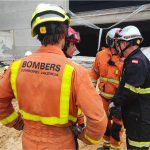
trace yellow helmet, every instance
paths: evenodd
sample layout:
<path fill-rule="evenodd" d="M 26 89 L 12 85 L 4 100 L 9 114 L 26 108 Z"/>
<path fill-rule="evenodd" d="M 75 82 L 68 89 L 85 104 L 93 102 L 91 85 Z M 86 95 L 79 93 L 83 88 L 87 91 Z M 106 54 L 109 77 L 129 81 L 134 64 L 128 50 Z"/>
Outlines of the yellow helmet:
<path fill-rule="evenodd" d="M 37 6 L 35 11 L 32 16 L 31 21 L 31 33 L 32 37 L 36 36 L 38 34 L 34 32 L 35 27 L 40 24 L 44 22 L 54 21 L 63 22 L 67 21 L 69 25 L 70 23 L 70 19 L 68 15 L 66 13 L 62 8 L 62 7 L 59 6 L 54 4 L 46 4 L 42 3 Z"/>

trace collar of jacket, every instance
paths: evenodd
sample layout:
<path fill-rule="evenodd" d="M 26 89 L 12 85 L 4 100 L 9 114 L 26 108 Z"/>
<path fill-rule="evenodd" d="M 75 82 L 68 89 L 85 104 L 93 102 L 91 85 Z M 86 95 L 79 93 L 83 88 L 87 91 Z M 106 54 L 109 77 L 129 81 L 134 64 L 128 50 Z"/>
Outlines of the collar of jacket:
<path fill-rule="evenodd" d="M 124 64 L 126 62 L 134 55 L 141 50 L 139 49 L 141 48 L 137 48 L 137 49 L 131 52 L 124 61 Z"/>
<path fill-rule="evenodd" d="M 102 49 L 101 47 L 102 51 L 104 51 L 110 55 L 112 56 L 112 54 L 110 48 L 108 48 L 102 47 Z"/>
<path fill-rule="evenodd" d="M 112 57 L 113 56 L 111 52 L 110 47 L 108 48 L 103 47 L 101 48 L 103 52 L 104 49 L 106 52 L 107 53 Z M 119 52 L 117 55 L 113 55 L 119 57 L 120 57 L 120 56 Z"/>
<path fill-rule="evenodd" d="M 61 55 L 66 57 L 62 50 L 58 47 L 54 45 L 49 45 L 45 46 L 43 45 L 34 53 L 53 53 Z"/>

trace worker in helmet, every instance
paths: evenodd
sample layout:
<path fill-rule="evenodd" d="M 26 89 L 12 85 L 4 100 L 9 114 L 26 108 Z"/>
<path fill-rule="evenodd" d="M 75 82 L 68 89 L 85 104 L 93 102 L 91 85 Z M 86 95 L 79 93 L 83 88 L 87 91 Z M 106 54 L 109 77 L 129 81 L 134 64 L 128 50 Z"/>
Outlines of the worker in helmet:
<path fill-rule="evenodd" d="M 63 51 L 67 58 L 72 58 L 74 54 L 75 51 L 78 51 L 76 45 L 77 44 L 81 41 L 79 32 L 76 32 L 73 28 L 69 27 L 68 30 L 68 36 L 66 38 L 66 43 L 63 49 Z"/>
<path fill-rule="evenodd" d="M 109 106 L 109 112 L 113 111 L 116 107 L 121 106 L 122 116 L 123 122 L 126 129 L 126 137 L 127 149 L 146 149 L 148 150 L 150 145 L 150 129 L 149 131 L 150 123 L 150 88 L 150 66 L 149 61 L 146 57 L 141 51 L 139 47 L 143 40 L 143 38 L 138 28 L 130 25 L 122 29 L 123 30 L 119 33 L 118 40 L 118 46 L 122 56 L 126 57 L 125 58 L 124 62 L 123 71 L 120 84 L 114 96 L 111 101 L 112 101 Z"/>
<path fill-rule="evenodd" d="M 118 88 L 119 84 L 120 77 L 122 73 L 123 64 L 124 60 L 123 58 L 121 59 L 117 49 L 116 47 L 115 40 L 117 37 L 121 29 L 119 28 L 112 28 L 106 35 L 106 43 L 108 46 L 108 48 L 102 47 L 102 50 L 97 54 L 91 70 L 90 73 L 91 80 L 94 87 L 96 87 L 97 83 L 98 78 L 99 79 L 99 83 L 98 85 L 101 99 L 102 99 L 105 111 L 108 112 L 108 107 L 110 103 L 111 99 L 115 93 L 117 88 Z M 108 119 L 108 125 L 105 133 L 103 137 L 103 147 L 99 147 L 98 150 L 109 149 L 114 149 L 118 150 L 121 149 L 123 130 L 124 132 L 123 123 L 121 117 L 121 112 L 120 110 L 120 114 L 116 115 L 119 117 L 112 117 L 112 121 Z"/>
<path fill-rule="evenodd" d="M 63 49 L 63 51 L 67 58 L 72 58 L 74 54 L 75 50 L 76 52 L 77 50 L 76 44 L 80 42 L 81 41 L 79 32 L 76 32 L 73 28 L 69 27 L 68 30 L 68 36 L 66 37 L 66 41 L 65 45 Z M 78 110 L 78 122 L 77 122 L 80 127 L 81 125 L 82 129 L 85 125 L 84 124 L 84 116 L 83 112 L 79 109 Z"/>
<path fill-rule="evenodd" d="M 13 127 L 18 130 L 23 130 L 22 145 L 24 149 L 76 149 L 74 135 L 87 144 L 98 144 L 105 131 L 107 123 L 107 117 L 102 104 L 101 99 L 92 85 L 89 76 L 88 70 L 66 58 L 62 50 L 65 44 L 65 37 L 67 37 L 68 33 L 69 18 L 61 7 L 53 4 L 46 4 L 42 3 L 37 6 L 35 11 L 32 16 L 31 23 L 31 36 L 37 36 L 42 45 L 36 52 L 13 63 L 8 69 L 4 77 L 0 83 L 0 122 L 7 127 Z M 86 127 L 82 129 L 75 124 L 77 120 L 77 109 L 81 109 L 87 118 Z M 10 101 L 15 97 L 17 99 L 23 119 L 19 113 L 15 111 Z"/>

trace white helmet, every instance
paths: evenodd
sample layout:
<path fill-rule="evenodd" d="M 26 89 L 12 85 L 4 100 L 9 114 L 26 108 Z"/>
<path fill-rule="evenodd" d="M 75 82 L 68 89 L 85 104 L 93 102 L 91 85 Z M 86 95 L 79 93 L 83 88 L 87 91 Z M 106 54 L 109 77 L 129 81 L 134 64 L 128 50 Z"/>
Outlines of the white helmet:
<path fill-rule="evenodd" d="M 108 32 L 106 35 L 106 44 L 110 47 L 114 47 L 115 39 L 117 39 L 120 31 L 121 31 L 121 28 L 114 28 L 109 31 Z"/>
<path fill-rule="evenodd" d="M 28 56 L 32 54 L 32 52 L 28 51 L 25 53 L 25 56 Z"/>
<path fill-rule="evenodd" d="M 134 39 L 141 39 L 141 43 L 140 41 L 141 44 L 143 42 L 143 38 L 138 28 L 134 26 L 127 26 L 126 28 L 125 26 L 119 34 L 120 38 L 119 36 L 118 40 L 122 40 L 127 41 Z"/>

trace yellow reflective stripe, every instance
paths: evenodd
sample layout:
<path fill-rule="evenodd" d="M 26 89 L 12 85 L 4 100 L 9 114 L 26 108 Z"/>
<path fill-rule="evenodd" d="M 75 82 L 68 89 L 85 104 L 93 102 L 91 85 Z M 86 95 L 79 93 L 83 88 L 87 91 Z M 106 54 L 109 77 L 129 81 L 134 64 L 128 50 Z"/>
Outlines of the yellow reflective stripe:
<path fill-rule="evenodd" d="M 68 120 L 75 122 L 76 122 L 77 118 L 74 117 L 70 115 L 69 114 L 68 118 L 64 118 L 50 117 L 42 117 L 38 115 L 36 115 L 30 114 L 22 110 L 20 110 L 21 114 L 22 114 L 24 119 L 29 120 L 36 121 L 40 121 L 44 124 L 49 125 L 60 124 L 64 124 L 68 123 Z"/>
<path fill-rule="evenodd" d="M 113 149 L 121 149 L 121 145 L 119 146 L 115 146 L 111 144 L 110 143 L 110 148 Z"/>
<path fill-rule="evenodd" d="M 96 84 L 92 83 L 93 86 L 96 87 Z"/>
<path fill-rule="evenodd" d="M 95 79 L 91 79 L 92 84 L 95 88 L 97 84 L 97 80 Z"/>
<path fill-rule="evenodd" d="M 95 79 L 91 79 L 91 83 L 92 81 L 93 83 L 98 81 Z"/>
<path fill-rule="evenodd" d="M 89 141 L 94 144 L 97 144 L 101 141 L 99 140 L 97 141 L 92 139 L 85 134 L 84 133 L 84 137 Z"/>
<path fill-rule="evenodd" d="M 67 64 L 66 64 L 63 74 L 61 87 L 60 102 L 60 118 L 68 118 L 69 114 L 69 105 L 70 95 L 71 85 L 72 73 L 74 69 L 73 67 Z"/>
<path fill-rule="evenodd" d="M 130 145 L 137 147 L 141 147 L 139 148 L 144 147 L 149 147 L 150 146 L 150 142 L 139 142 L 133 141 L 128 138 L 129 145 Z"/>
<path fill-rule="evenodd" d="M 139 94 L 149 94 L 150 92 L 150 88 L 144 88 L 146 89 L 142 88 L 138 87 L 140 88 L 135 88 L 135 87 L 126 83 L 125 82 L 125 86 L 123 87 L 127 88 L 132 91 Z"/>
<path fill-rule="evenodd" d="M 100 90 L 100 94 L 103 96 L 110 98 L 111 98 L 115 95 L 114 94 L 110 94 L 103 92 Z M 100 87 L 99 86 L 99 88 L 100 88 Z"/>
<path fill-rule="evenodd" d="M 82 113 L 80 109 L 78 109 L 78 115 L 82 115 L 80 114 Z"/>
<path fill-rule="evenodd" d="M 103 143 L 104 146 L 109 147 L 110 147 L 110 144 Z"/>
<path fill-rule="evenodd" d="M 119 84 L 119 80 L 118 80 L 107 78 L 100 76 L 100 79 L 104 81 L 111 82 L 112 83 Z"/>
<path fill-rule="evenodd" d="M 110 143 L 110 141 L 108 141 L 103 138 L 104 139 L 102 139 L 104 143 Z"/>
<path fill-rule="evenodd" d="M 4 125 L 8 124 L 12 122 L 19 116 L 17 112 L 15 110 L 11 115 L 6 118 L 5 118 L 1 120 L 0 121 L 3 125 Z"/>
<path fill-rule="evenodd" d="M 16 99 L 18 100 L 17 95 L 16 82 L 18 71 L 20 64 L 22 60 L 21 60 L 14 62 L 11 67 L 11 79 L 10 77 L 11 86 L 12 88 Z"/>

